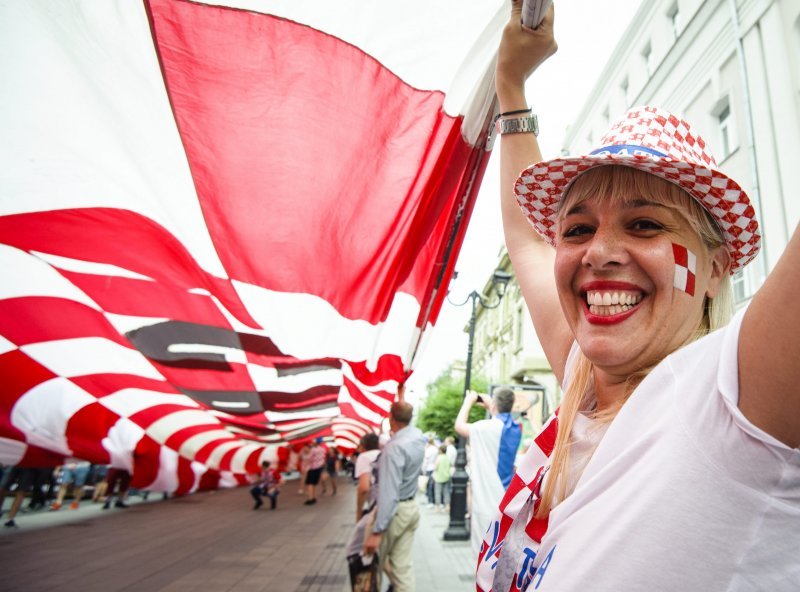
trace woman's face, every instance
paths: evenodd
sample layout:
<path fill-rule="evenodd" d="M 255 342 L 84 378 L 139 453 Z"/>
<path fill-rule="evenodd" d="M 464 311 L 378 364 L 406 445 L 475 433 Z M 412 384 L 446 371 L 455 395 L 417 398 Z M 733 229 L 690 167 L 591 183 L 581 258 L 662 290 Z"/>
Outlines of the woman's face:
<path fill-rule="evenodd" d="M 558 229 L 555 276 L 562 307 L 582 351 L 595 366 L 622 377 L 656 363 L 686 342 L 701 323 L 705 296 L 715 296 L 726 260 L 723 246 L 710 253 L 678 209 L 665 206 L 632 185 L 615 188 L 615 199 L 599 199 L 592 191 L 592 176 L 578 179 L 571 194 L 583 193 L 589 196 L 578 203 L 568 197 L 563 206 Z M 676 269 L 673 245 L 684 247 L 697 256 L 696 283 L 692 294 L 674 287 Z"/>

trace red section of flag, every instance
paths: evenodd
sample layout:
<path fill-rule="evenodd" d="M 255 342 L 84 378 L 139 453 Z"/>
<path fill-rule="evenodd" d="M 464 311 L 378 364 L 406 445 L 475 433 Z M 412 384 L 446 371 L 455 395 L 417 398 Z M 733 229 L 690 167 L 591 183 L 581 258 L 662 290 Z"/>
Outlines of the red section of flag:
<path fill-rule="evenodd" d="M 132 166 L 134 192 L 63 176 L 64 190 L 42 197 L 31 182 L 31 211 L 0 217 L 0 243 L 15 248 L 4 252 L 14 264 L 30 261 L 33 273 L 11 278 L 10 298 L 0 300 L 0 334 L 12 347 L 62 342 L 39 350 L 48 356 L 63 352 L 90 375 L 72 377 L 59 408 L 47 409 L 71 452 L 95 463 L 132 458 L 135 485 L 177 483 L 177 494 L 218 486 L 221 468 L 243 483 L 241 447 L 260 442 L 304 441 L 318 436 L 333 437 L 342 448 L 379 424 L 394 396 L 394 385 L 407 379 L 409 362 L 396 353 L 415 349 L 390 333 L 400 324 L 401 335 L 435 322 L 461 244 L 488 153 L 462 139 L 462 119 L 443 113 L 444 93 L 413 88 L 364 51 L 316 29 L 277 17 L 179 0 L 154 0 L 145 2 L 165 82 L 209 236 L 224 269 L 210 274 L 195 258 L 198 243 L 181 243 L 187 232 L 206 233 L 163 204 L 161 170 Z M 0 435 L 16 442 L 0 443 L 0 455 L 27 463 L 56 463 L 62 456 L 29 444 L 32 427 L 12 424 L 13 406 L 34 387 L 57 376 L 14 348 L 0 357 L 4 389 L 0 404 Z M 91 61 L 78 57 L 76 70 L 88 96 L 115 80 Z M 297 345 L 292 322 L 313 299 L 315 326 L 305 338 L 315 345 L 339 341 L 329 349 Z M 77 44 L 95 7 L 77 2 L 72 21 L 63 23 L 66 38 Z M 123 147 L 135 146 L 105 111 L 96 118 L 88 110 L 83 114 Z M 142 55 L 141 36 L 123 36 L 118 47 L 121 56 Z M 49 143 L 46 151 L 74 155 L 82 152 L 63 139 Z M 179 452 L 189 438 L 220 430 L 194 454 L 194 446 Z M 177 185 L 175 203 L 193 210 L 193 195 Z M 165 479 L 161 459 L 173 459 L 177 451 L 176 475 Z M 47 169 L 52 159 L 42 158 L 42 176 L 63 174 L 61 168 Z M 255 468 L 263 450 L 247 455 L 245 469 Z M 399 291 L 417 300 L 420 312 L 402 301 Z M 165 380 L 138 377 L 155 369 Z M 46 398 L 30 398 L 30 405 L 47 405 Z M 272 411 L 288 412 L 278 421 Z"/>
<path fill-rule="evenodd" d="M 195 472 L 192 470 L 191 461 L 179 456 L 177 472 L 178 485 L 174 493 L 177 497 L 178 496 L 188 493 L 195 484 Z"/>
<path fill-rule="evenodd" d="M 7 339 L 19 346 L 33 343 L 83 337 L 101 337 L 125 346 L 130 347 L 129 343 L 109 324 L 102 312 L 93 309 L 84 304 L 69 300 L 59 298 L 30 296 L 30 297 L 0 300 L 0 333 Z"/>
<path fill-rule="evenodd" d="M 152 220 L 134 212 L 105 208 L 83 208 L 0 216 L 0 235 L 3 243 L 25 251 L 36 251 L 84 261 L 113 265 L 144 276 L 166 289 L 177 292 L 200 288 L 211 292 L 240 322 L 252 327 L 258 327 L 242 303 L 229 281 L 214 277 L 202 269 L 181 242 L 163 227 Z M 149 316 L 161 309 L 163 317 L 170 309 L 153 308 L 162 306 L 169 307 L 170 303 L 161 293 L 156 300 L 149 299 L 150 293 L 146 292 L 140 296 L 136 291 L 129 291 L 119 302 L 112 300 L 108 312 L 141 316 Z M 90 297 L 97 296 L 99 301 L 108 300 L 102 292 L 123 278 L 104 276 L 106 284 L 87 281 L 80 287 L 100 289 L 88 293 Z"/>
<path fill-rule="evenodd" d="M 11 423 L 11 415 L 15 402 L 29 390 L 39 384 L 56 377 L 51 371 L 33 360 L 23 352 L 15 349 L 0 356 L 0 375 L 3 379 L 2 392 L 0 399 L 0 436 L 24 442 L 26 441 L 25 435 Z"/>
<path fill-rule="evenodd" d="M 160 466 L 160 456 L 161 446 L 146 434 L 138 443 L 133 454 L 133 469 L 131 482 L 131 486 L 135 488 L 145 488 L 149 485 L 154 482 L 158 475 Z"/>
<path fill-rule="evenodd" d="M 96 374 L 70 378 L 71 381 L 85 391 L 99 399 L 124 389 L 134 389 L 166 393 L 177 393 L 173 386 L 167 382 L 136 376 L 121 374 Z"/>
<path fill-rule="evenodd" d="M 74 414 L 67 424 L 66 430 L 67 442 L 74 456 L 84 459 L 90 459 L 97 464 L 109 464 L 110 456 L 102 445 L 102 441 L 107 435 L 109 431 L 120 418 L 117 414 L 105 407 L 100 403 L 93 403 L 83 407 Z"/>
<path fill-rule="evenodd" d="M 170 98 L 206 220 L 222 262 L 232 277 L 273 290 L 314 294 L 329 302 L 345 317 L 378 322 L 385 318 L 398 287 L 404 284 L 422 302 L 434 269 L 423 269 L 417 281 L 406 282 L 427 244 L 441 245 L 470 152 L 460 133 L 460 121 L 442 113 L 443 93 L 412 89 L 365 52 L 318 30 L 276 17 L 173 0 L 149 1 L 155 38 Z M 237 43 L 230 43 L 230 30 L 239 32 Z"/>

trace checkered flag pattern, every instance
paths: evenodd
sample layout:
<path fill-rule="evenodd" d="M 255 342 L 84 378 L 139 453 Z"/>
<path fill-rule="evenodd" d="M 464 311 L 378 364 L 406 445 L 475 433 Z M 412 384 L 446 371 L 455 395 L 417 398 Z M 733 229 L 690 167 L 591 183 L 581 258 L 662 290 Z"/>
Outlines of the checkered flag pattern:
<path fill-rule="evenodd" d="M 533 561 L 529 561 L 531 553 L 518 553 L 519 558 L 514 565 L 499 560 L 504 549 L 528 549 L 535 555 L 548 526 L 548 520 L 533 517 L 538 506 L 542 483 L 554 447 L 558 429 L 557 415 L 553 415 L 545 424 L 519 464 L 516 472 L 500 504 L 497 515 L 486 531 L 479 555 L 476 576 L 476 592 L 515 592 L 525 590 L 534 576 Z"/>
<path fill-rule="evenodd" d="M 683 246 L 673 243 L 673 251 L 675 262 L 675 266 L 674 287 L 687 293 L 688 295 L 693 296 L 695 292 L 696 266 L 696 255 Z"/>
<path fill-rule="evenodd" d="M 732 258 L 731 275 L 757 256 L 761 241 L 754 209 L 743 189 L 735 182 L 717 169 L 716 162 L 703 139 L 695 133 L 687 122 L 664 110 L 654 107 L 644 106 L 631 109 L 620 121 L 616 122 L 601 140 L 601 148 L 586 156 L 559 158 L 535 164 L 522 171 L 514 186 L 519 205 L 537 232 L 552 246 L 556 241 L 555 228 L 560 200 L 570 185 L 581 173 L 601 165 L 623 165 L 656 175 L 679 186 L 697 200 L 708 211 L 721 230 Z"/>

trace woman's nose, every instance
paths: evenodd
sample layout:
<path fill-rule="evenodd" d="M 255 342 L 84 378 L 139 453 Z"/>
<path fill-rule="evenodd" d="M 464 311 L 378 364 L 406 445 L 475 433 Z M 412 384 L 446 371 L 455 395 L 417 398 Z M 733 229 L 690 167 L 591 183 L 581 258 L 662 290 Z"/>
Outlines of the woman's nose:
<path fill-rule="evenodd" d="M 621 265 L 628 261 L 629 255 L 623 238 L 613 229 L 598 228 L 595 232 L 590 241 L 586 244 L 586 250 L 582 259 L 583 265 L 596 270 L 600 270 Z"/>

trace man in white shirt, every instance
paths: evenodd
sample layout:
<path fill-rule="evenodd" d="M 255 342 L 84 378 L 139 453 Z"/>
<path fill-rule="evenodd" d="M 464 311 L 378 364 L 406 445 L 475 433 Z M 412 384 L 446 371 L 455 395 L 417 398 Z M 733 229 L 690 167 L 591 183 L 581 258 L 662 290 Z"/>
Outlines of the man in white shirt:
<path fill-rule="evenodd" d="M 479 554 L 484 533 L 491 522 L 514 472 L 514 461 L 521 437 L 521 426 L 512 419 L 511 412 L 514 402 L 514 392 L 505 386 L 495 389 L 491 400 L 482 400 L 482 404 L 490 411 L 492 417 L 470 424 L 468 420 L 470 409 L 482 397 L 473 391 L 467 393 L 455 422 L 455 429 L 457 433 L 468 440 L 470 447 L 469 470 L 472 497 L 470 513 L 470 537 L 474 553 Z"/>

